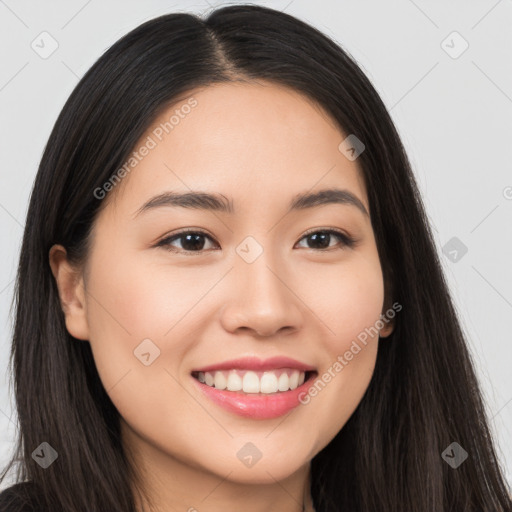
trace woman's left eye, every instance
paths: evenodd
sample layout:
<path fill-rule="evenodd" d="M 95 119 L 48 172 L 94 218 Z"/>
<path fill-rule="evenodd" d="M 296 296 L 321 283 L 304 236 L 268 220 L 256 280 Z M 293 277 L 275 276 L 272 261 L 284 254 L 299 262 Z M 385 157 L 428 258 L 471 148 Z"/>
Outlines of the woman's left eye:
<path fill-rule="evenodd" d="M 305 235 L 301 240 L 305 239 L 309 239 L 315 243 L 319 243 L 320 247 L 320 250 L 332 247 L 330 244 L 333 235 L 341 241 L 339 244 L 341 249 L 343 246 L 348 247 L 353 247 L 356 240 L 346 234 L 336 230 L 328 229 L 324 230 L 319 230 L 310 232 Z M 311 248 L 316 249 L 315 246 Z"/>
<path fill-rule="evenodd" d="M 163 239 L 155 245 L 158 247 L 163 247 L 170 251 L 190 253 L 194 252 L 199 253 L 204 249 L 205 244 L 203 239 L 213 240 L 210 236 L 203 232 L 199 231 L 184 231 Z M 339 245 L 339 248 L 348 247 L 353 247 L 355 243 L 354 239 L 346 234 L 336 230 L 328 229 L 309 232 L 298 241 L 307 240 L 311 243 L 319 245 L 319 247 L 306 247 L 306 248 L 323 251 Z M 171 244 L 178 240 L 182 240 L 181 244 L 181 248 L 177 248 Z M 334 235 L 340 242 L 337 244 L 331 244 Z"/>

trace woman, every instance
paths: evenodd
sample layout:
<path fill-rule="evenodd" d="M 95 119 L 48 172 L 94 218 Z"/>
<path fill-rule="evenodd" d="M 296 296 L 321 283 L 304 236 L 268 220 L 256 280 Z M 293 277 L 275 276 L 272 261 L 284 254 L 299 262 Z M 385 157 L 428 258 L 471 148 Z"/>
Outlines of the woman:
<path fill-rule="evenodd" d="M 20 430 L 18 484 L 2 493 L 3 510 L 18 510 L 25 503 L 38 510 L 89 511 L 313 511 L 512 511 L 510 497 L 494 450 L 472 362 L 441 269 L 425 212 L 406 154 L 384 104 L 355 62 L 336 44 L 310 26 L 282 12 L 255 6 L 232 6 L 216 10 L 204 20 L 189 14 L 169 14 L 144 23 L 112 46 L 80 81 L 58 118 L 41 161 L 30 202 L 17 279 L 15 327 L 12 354 Z"/>

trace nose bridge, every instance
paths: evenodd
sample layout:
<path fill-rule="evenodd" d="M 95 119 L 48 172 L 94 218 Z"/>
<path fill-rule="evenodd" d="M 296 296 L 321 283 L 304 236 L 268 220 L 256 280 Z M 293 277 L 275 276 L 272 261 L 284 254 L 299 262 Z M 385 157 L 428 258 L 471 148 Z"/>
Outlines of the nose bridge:
<path fill-rule="evenodd" d="M 282 302 L 290 299 L 284 292 L 283 276 L 279 276 L 279 272 L 278 268 L 282 265 L 276 265 L 276 261 L 270 250 L 266 250 L 254 261 L 249 263 L 242 258 L 236 263 L 235 270 L 241 285 L 246 291 L 247 295 L 253 301 L 261 301 L 262 307 L 267 303 L 269 307 L 274 303 Z"/>
<path fill-rule="evenodd" d="M 248 237 L 237 247 L 232 276 L 233 282 L 233 288 L 230 292 L 228 301 L 223 310 L 223 320 L 227 329 L 232 330 L 242 327 L 251 329 L 262 335 L 268 336 L 284 328 L 296 329 L 300 327 L 301 319 L 300 311 L 296 296 L 292 291 L 293 287 L 288 283 L 283 269 L 284 265 L 277 257 L 278 251 L 263 247 L 254 237 Z"/>

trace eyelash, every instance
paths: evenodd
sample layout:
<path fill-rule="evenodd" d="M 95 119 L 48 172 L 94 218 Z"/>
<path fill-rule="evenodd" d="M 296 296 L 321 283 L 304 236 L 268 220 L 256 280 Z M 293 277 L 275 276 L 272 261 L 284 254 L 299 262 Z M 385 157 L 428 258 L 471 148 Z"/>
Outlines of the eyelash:
<path fill-rule="evenodd" d="M 213 241 L 212 237 L 207 233 L 200 229 L 191 230 L 189 227 L 163 239 L 156 244 L 155 247 L 162 247 L 166 250 L 177 253 L 183 253 L 189 255 L 200 254 L 206 251 L 204 249 L 193 251 L 181 249 L 178 249 L 170 245 L 170 243 L 183 237 L 190 234 L 198 234 L 203 235 Z M 341 247 L 337 249 L 349 248 L 353 248 L 356 244 L 357 241 L 352 237 L 336 229 L 320 229 L 316 228 L 305 233 L 299 240 L 299 242 L 310 235 L 319 233 L 336 235 L 341 241 Z M 336 250 L 336 247 L 332 247 L 326 249 L 309 249 L 314 251 L 324 252 Z"/>

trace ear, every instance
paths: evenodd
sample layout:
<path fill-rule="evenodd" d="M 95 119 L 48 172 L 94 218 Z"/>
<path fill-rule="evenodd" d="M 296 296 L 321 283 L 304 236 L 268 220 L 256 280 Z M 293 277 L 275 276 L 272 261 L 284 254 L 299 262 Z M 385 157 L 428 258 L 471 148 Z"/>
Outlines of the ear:
<path fill-rule="evenodd" d="M 385 272 L 384 279 L 384 290 L 385 290 L 383 307 L 382 314 L 385 320 L 381 320 L 384 324 L 383 328 L 380 330 L 379 335 L 380 338 L 386 338 L 391 335 L 394 330 L 395 326 L 395 320 L 396 312 L 394 317 L 390 318 L 386 314 L 389 310 L 393 310 L 393 302 L 392 298 L 394 294 L 394 273 L 392 267 L 389 274 Z"/>
<path fill-rule="evenodd" d="M 380 338 L 385 338 L 387 337 L 393 332 L 394 328 L 394 320 L 395 319 L 391 320 L 389 318 L 387 322 L 383 320 L 384 324 L 385 323 L 384 327 L 380 330 L 379 335 Z M 385 314 L 383 311 L 383 315 Z"/>
<path fill-rule="evenodd" d="M 381 317 L 384 324 L 382 328 L 379 333 L 379 338 L 385 338 L 389 336 L 394 330 L 395 324 L 395 317 L 389 318 L 386 313 L 391 310 L 393 310 L 391 297 L 387 294 L 386 297 Z"/>
<path fill-rule="evenodd" d="M 58 288 L 61 307 L 65 316 L 65 322 L 67 330 L 73 337 L 83 340 L 89 340 L 89 333 L 86 310 L 84 281 L 82 271 L 72 266 L 68 260 L 66 250 L 62 245 L 53 245 L 49 252 L 49 263 Z"/>

